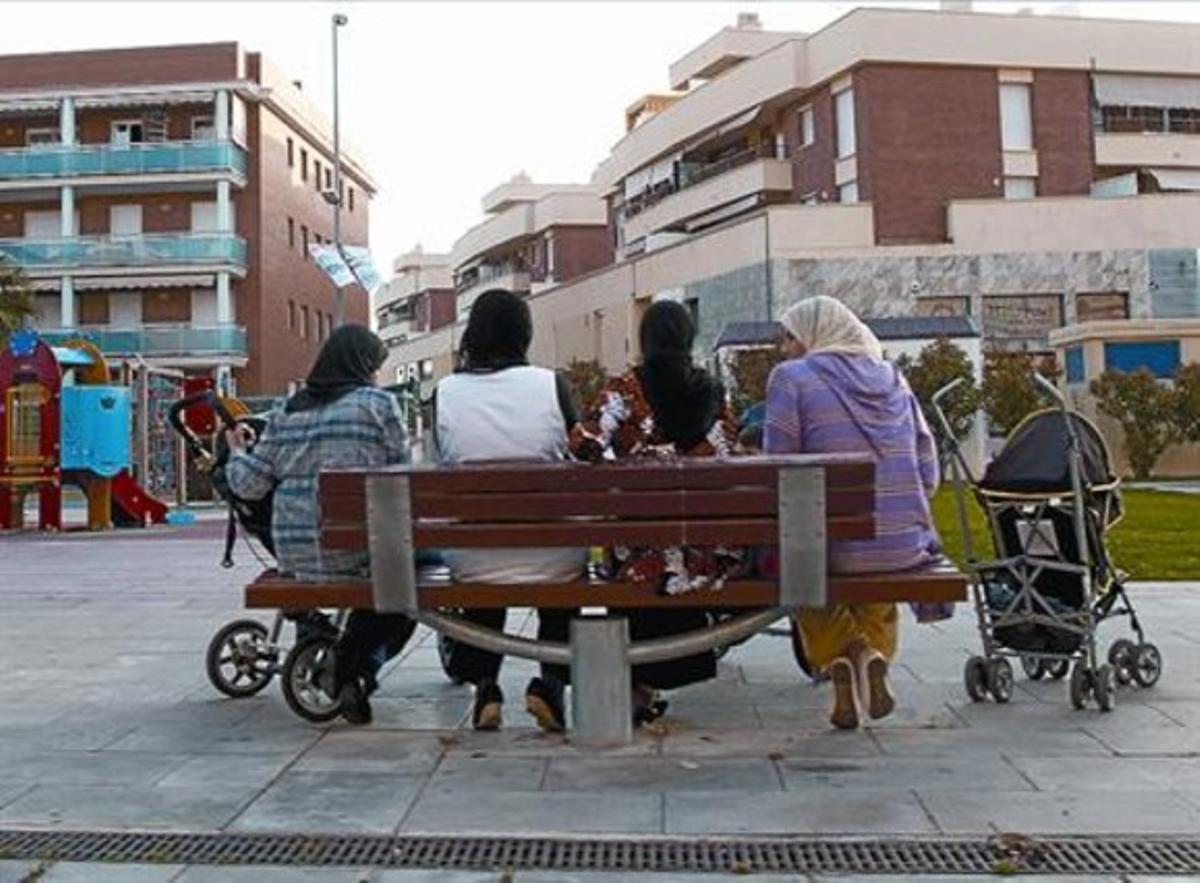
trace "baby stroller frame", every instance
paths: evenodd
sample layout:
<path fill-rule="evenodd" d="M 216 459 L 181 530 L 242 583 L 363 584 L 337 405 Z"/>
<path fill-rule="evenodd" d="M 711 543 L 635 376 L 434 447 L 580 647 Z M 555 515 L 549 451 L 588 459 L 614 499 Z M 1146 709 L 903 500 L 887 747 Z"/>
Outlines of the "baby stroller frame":
<path fill-rule="evenodd" d="M 982 701 L 989 693 L 996 702 L 1007 702 L 1013 694 L 1014 680 L 1010 658 L 1018 657 L 1027 676 L 1035 681 L 1047 675 L 1059 680 L 1070 671 L 1070 702 L 1081 710 L 1091 696 L 1103 712 L 1114 708 L 1117 686 L 1132 683 L 1148 688 L 1158 681 L 1163 665 L 1156 645 L 1148 643 L 1124 587 L 1124 575 L 1115 569 L 1104 545 L 1104 532 L 1122 517 L 1118 479 L 1109 475 L 1103 483 L 1088 480 L 1076 421 L 1084 419 L 1070 411 L 1063 393 L 1041 375 L 1034 375 L 1040 390 L 1052 399 L 1065 427 L 1069 488 L 1009 491 L 986 487 L 974 477 L 940 404 L 964 381 L 959 379 L 937 391 L 933 398 L 934 410 L 946 438 L 957 513 L 964 543 L 983 655 L 970 657 L 964 666 L 964 685 L 972 701 Z M 968 488 L 986 515 L 998 558 L 984 561 L 976 555 L 968 517 Z M 1112 643 L 1104 660 L 1098 648 L 1097 627 L 1103 620 L 1127 615 L 1138 642 L 1122 638 Z"/>
<path fill-rule="evenodd" d="M 329 695 L 322 677 L 328 671 L 333 647 L 344 625 L 347 611 L 337 611 L 332 619 L 318 611 L 278 610 L 268 626 L 255 619 L 244 618 L 228 622 L 215 633 L 206 650 L 206 673 L 214 688 L 232 699 L 247 698 L 261 692 L 279 674 L 285 701 L 296 714 L 314 723 L 330 722 L 341 713 L 336 699 Z M 171 427 L 184 439 L 187 456 L 208 474 L 223 464 L 219 443 L 211 451 L 187 425 L 183 416 L 190 407 L 211 407 L 225 430 L 245 423 L 262 430 L 248 413 L 235 414 L 214 391 L 204 391 L 183 398 L 172 405 L 167 415 Z M 230 506 L 230 518 L 222 567 L 233 567 L 232 552 L 239 529 L 258 538 L 268 553 L 273 553 L 269 532 L 269 515 L 265 524 L 251 523 L 255 519 L 248 504 L 233 497 L 215 481 L 214 489 Z M 289 649 L 283 642 L 283 629 L 288 621 L 296 623 L 296 641 Z"/>

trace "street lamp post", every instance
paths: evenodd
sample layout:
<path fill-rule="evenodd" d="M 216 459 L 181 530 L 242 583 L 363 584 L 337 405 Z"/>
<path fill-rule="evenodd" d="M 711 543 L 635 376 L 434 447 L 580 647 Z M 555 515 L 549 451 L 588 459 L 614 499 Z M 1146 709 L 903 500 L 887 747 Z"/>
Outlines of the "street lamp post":
<path fill-rule="evenodd" d="M 334 246 L 339 256 L 343 257 L 341 237 L 341 217 L 343 185 L 340 147 L 339 92 L 339 68 L 338 59 L 339 29 L 348 23 L 347 15 L 336 13 L 332 17 L 332 48 L 333 88 L 332 92 L 334 175 L 332 194 L 325 194 L 333 207 L 333 236 Z M 334 283 L 334 327 L 341 327 L 344 323 L 344 294 L 341 287 Z"/>

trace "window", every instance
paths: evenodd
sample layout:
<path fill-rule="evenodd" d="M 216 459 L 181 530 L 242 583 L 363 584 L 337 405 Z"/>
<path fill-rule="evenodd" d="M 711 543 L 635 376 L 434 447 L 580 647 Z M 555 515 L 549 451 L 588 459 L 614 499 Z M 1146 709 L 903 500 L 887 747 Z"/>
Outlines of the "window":
<path fill-rule="evenodd" d="M 136 236 L 142 234 L 143 216 L 143 206 L 139 204 L 126 204 L 122 205 L 111 205 L 109 209 L 109 235 L 113 237 Z"/>
<path fill-rule="evenodd" d="M 295 244 L 295 223 L 293 217 L 288 217 L 287 222 L 287 230 L 288 244 L 289 248 L 294 248 Z"/>
<path fill-rule="evenodd" d="M 297 331 L 297 311 L 294 299 L 289 299 L 288 306 L 288 330 L 294 333 Z"/>
<path fill-rule="evenodd" d="M 1025 83 L 1001 83 L 999 90 L 1001 121 L 1002 150 L 1031 150 L 1033 146 L 1032 137 L 1031 94 L 1030 84 Z"/>
<path fill-rule="evenodd" d="M 307 226 L 301 224 L 302 246 L 303 257 L 306 262 L 309 258 L 309 232 Z"/>
<path fill-rule="evenodd" d="M 317 329 L 316 333 L 318 342 L 323 342 L 326 334 L 325 317 L 324 313 L 317 311 L 316 313 Z"/>
<path fill-rule="evenodd" d="M 433 376 L 433 363 L 431 359 L 422 359 L 419 364 L 419 375 L 421 379 L 431 379 Z"/>
<path fill-rule="evenodd" d="M 79 295 L 79 307 L 78 320 L 81 325 L 106 325 L 110 322 L 109 297 L 107 292 L 84 292 Z"/>
<path fill-rule="evenodd" d="M 1105 366 L 1107 370 L 1115 370 L 1130 373 L 1143 368 L 1149 370 L 1157 379 L 1168 379 L 1173 378 L 1179 366 L 1181 358 L 1180 340 L 1161 340 L 1163 341 L 1104 342 Z"/>
<path fill-rule="evenodd" d="M 191 125 L 191 137 L 193 141 L 210 141 L 215 140 L 216 134 L 213 116 L 198 116 L 192 118 Z"/>
<path fill-rule="evenodd" d="M 142 296 L 142 322 L 146 324 L 158 323 L 169 324 L 181 324 L 190 322 L 192 318 L 191 307 L 191 291 L 182 289 L 164 289 L 144 292 Z"/>
<path fill-rule="evenodd" d="M 856 152 L 856 129 L 854 99 L 853 89 L 847 89 L 835 95 L 835 113 L 837 141 L 837 155 L 839 159 L 853 156 Z"/>
<path fill-rule="evenodd" d="M 846 204 L 851 204 L 859 202 L 859 193 L 857 181 L 849 181 L 839 186 L 838 190 L 839 202 Z"/>
<path fill-rule="evenodd" d="M 348 202 L 350 211 L 354 211 L 355 203 L 355 191 L 353 186 L 349 186 Z"/>
<path fill-rule="evenodd" d="M 1200 109 L 1194 108 L 1171 108 L 1168 112 L 1168 132 L 1179 134 L 1190 134 L 1195 135 L 1200 134 Z"/>
<path fill-rule="evenodd" d="M 307 339 L 309 335 L 309 310 L 308 306 L 301 306 L 300 336 L 305 339 Z"/>
<path fill-rule="evenodd" d="M 294 166 L 294 140 L 289 136 L 286 140 L 287 162 L 288 167 L 290 168 Z"/>
<path fill-rule="evenodd" d="M 1003 193 L 1005 199 L 1033 199 L 1036 195 L 1036 179 L 1031 177 L 1005 177 L 1003 181 Z"/>
<path fill-rule="evenodd" d="M 1105 106 L 1101 108 L 1101 118 L 1103 130 L 1107 132 L 1126 133 L 1164 132 L 1166 127 L 1164 108 L 1154 106 L 1125 106 Z"/>
<path fill-rule="evenodd" d="M 111 143 L 118 145 L 128 145 L 145 141 L 143 122 L 139 120 L 112 121 L 111 125 Z"/>
<path fill-rule="evenodd" d="M 321 167 L 320 162 L 314 159 L 313 168 L 314 166 L 314 189 L 319 192 L 321 189 Z"/>
<path fill-rule="evenodd" d="M 300 158 L 301 180 L 306 182 L 308 179 L 308 157 L 306 148 L 300 148 Z"/>
<path fill-rule="evenodd" d="M 1073 385 L 1083 383 L 1086 379 L 1086 373 L 1084 355 L 1082 344 L 1065 348 L 1065 358 L 1066 382 Z"/>
<path fill-rule="evenodd" d="M 325 190 L 332 190 L 333 186 L 333 180 L 332 169 L 329 167 L 325 167 Z"/>
<path fill-rule="evenodd" d="M 26 143 L 28 146 L 51 145 L 61 143 L 61 135 L 60 130 L 56 127 L 35 127 L 26 130 Z"/>
<path fill-rule="evenodd" d="M 799 145 L 801 148 L 809 146 L 815 142 L 815 121 L 813 108 L 811 106 L 800 109 L 799 113 Z"/>

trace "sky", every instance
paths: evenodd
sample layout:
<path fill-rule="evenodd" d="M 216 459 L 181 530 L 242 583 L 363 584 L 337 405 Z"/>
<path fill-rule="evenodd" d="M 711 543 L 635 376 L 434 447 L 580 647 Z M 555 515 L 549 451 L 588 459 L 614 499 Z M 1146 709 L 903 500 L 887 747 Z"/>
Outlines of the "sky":
<path fill-rule="evenodd" d="M 642 94 L 667 88 L 667 65 L 744 12 L 756 12 L 767 30 L 814 31 L 859 5 L 936 8 L 937 2 L 600 2 L 266 2 L 5 2 L 0 54 L 192 42 L 237 41 L 268 56 L 328 110 L 332 86 L 330 16 L 337 11 L 350 17 L 341 37 L 341 117 L 343 138 L 359 147 L 381 190 L 371 208 L 371 246 L 380 270 L 390 267 L 393 257 L 419 243 L 427 252 L 448 251 L 456 238 L 482 218 L 482 195 L 522 170 L 539 182 L 585 182 L 623 132 L 625 107 Z M 1014 12 L 1027 7 L 1040 14 L 1077 10 L 1082 15 L 1200 22 L 1200 0 L 1117 2 L 976 2 L 977 10 Z"/>

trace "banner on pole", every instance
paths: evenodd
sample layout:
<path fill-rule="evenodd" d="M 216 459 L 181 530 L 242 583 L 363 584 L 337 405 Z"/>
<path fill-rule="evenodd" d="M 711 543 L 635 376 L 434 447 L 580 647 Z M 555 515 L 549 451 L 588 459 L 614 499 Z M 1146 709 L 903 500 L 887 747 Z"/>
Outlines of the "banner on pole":
<path fill-rule="evenodd" d="M 361 247 L 343 246 L 340 252 L 333 244 L 314 244 L 309 246 L 310 254 L 318 266 L 333 282 L 337 287 L 342 288 L 356 282 L 373 295 L 384 283 L 373 263 L 369 250 Z"/>

